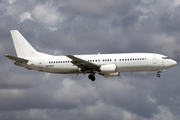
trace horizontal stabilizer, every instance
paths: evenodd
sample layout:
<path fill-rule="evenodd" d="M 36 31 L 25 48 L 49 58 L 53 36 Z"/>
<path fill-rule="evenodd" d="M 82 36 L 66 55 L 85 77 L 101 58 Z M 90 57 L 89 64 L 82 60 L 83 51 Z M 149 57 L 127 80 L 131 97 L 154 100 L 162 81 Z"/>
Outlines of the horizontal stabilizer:
<path fill-rule="evenodd" d="M 21 58 L 8 55 L 3 55 L 6 57 L 14 61 L 21 61 L 28 62 L 29 60 Z"/>

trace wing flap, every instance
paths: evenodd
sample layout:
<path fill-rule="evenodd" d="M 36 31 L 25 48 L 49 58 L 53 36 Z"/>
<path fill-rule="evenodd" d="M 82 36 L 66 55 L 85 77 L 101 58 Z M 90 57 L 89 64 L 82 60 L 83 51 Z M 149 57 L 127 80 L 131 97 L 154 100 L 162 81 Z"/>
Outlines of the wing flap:
<path fill-rule="evenodd" d="M 3 55 L 6 57 L 14 61 L 21 61 L 28 62 L 29 60 L 22 58 L 16 57 L 9 55 Z"/>

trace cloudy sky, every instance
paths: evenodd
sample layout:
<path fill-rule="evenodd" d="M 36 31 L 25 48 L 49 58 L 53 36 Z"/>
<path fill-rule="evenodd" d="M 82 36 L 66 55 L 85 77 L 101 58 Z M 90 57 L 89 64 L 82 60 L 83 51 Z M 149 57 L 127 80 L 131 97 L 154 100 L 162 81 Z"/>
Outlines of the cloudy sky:
<path fill-rule="evenodd" d="M 36 50 L 50 54 L 56 55 L 73 54 L 84 54 L 109 53 L 149 52 L 165 54 L 180 63 L 180 0 L 0 0 L 0 119 L 5 120 L 93 120 L 172 120 L 179 120 L 180 116 L 180 64 L 174 67 L 161 74 L 161 78 L 156 78 L 156 72 L 132 73 L 121 73 L 121 77 L 105 78 L 96 74 L 96 81 L 92 82 L 86 77 L 89 75 L 67 75 L 43 73 L 35 71 L 31 71 L 14 65 L 12 61 L 2 56 L 5 54 L 16 55 L 11 37 L 9 31 L 13 29 L 19 30 L 23 35 L 33 46 Z"/>

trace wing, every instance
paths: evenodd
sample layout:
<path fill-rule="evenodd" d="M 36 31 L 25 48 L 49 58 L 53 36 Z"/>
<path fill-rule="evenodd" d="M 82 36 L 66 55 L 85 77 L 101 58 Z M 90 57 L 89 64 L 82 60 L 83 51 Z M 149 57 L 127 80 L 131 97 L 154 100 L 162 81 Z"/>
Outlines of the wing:
<path fill-rule="evenodd" d="M 25 61 L 23 62 L 28 62 L 29 60 L 21 58 L 8 55 L 3 55 L 6 57 L 14 61 L 23 61 L 21 62 Z"/>
<path fill-rule="evenodd" d="M 71 63 L 72 63 L 79 68 L 80 68 L 84 71 L 86 71 L 91 70 L 89 71 L 94 70 L 98 70 L 100 66 L 96 64 L 89 62 L 80 58 L 76 57 L 72 55 L 65 55 L 69 58 L 72 59 Z"/>

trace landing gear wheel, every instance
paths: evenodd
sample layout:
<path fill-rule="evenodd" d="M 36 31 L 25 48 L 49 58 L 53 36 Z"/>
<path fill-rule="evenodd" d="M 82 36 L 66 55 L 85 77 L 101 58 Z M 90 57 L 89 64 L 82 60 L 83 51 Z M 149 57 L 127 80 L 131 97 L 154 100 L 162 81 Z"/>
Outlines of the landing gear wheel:
<path fill-rule="evenodd" d="M 87 77 L 90 79 L 92 80 L 90 81 L 95 81 L 95 76 L 91 74 Z"/>
<path fill-rule="evenodd" d="M 157 77 L 159 78 L 161 76 L 158 72 Z"/>

